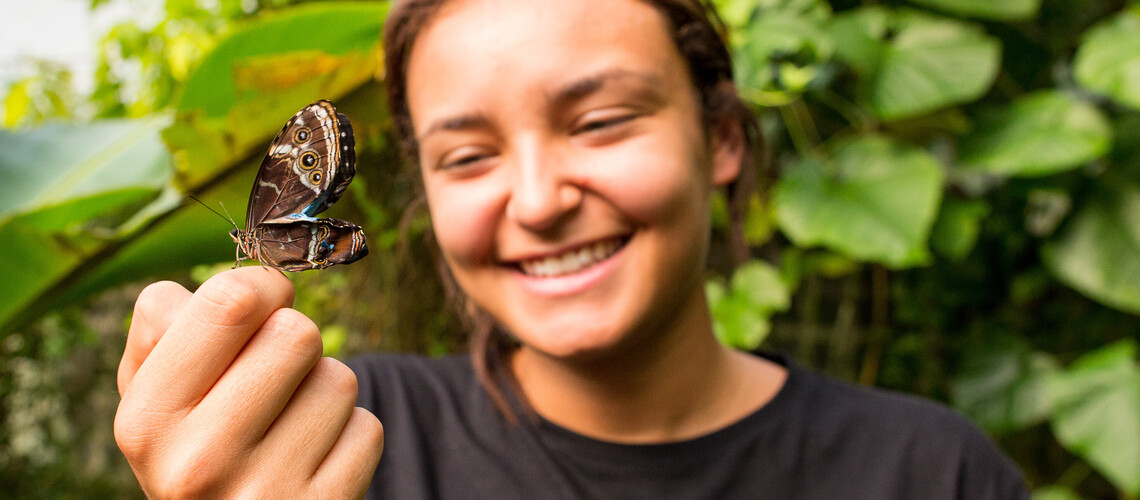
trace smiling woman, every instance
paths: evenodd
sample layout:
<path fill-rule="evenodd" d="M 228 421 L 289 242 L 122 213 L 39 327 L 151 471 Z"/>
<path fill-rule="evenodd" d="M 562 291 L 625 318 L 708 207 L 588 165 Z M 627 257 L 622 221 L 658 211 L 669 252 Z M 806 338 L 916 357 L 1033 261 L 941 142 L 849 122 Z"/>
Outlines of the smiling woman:
<path fill-rule="evenodd" d="M 286 307 L 292 292 L 279 276 L 252 268 L 223 273 L 192 294 L 171 284 L 156 284 L 141 296 L 119 379 L 124 395 L 115 431 L 143 486 L 151 493 L 282 495 L 283 487 L 309 493 L 366 494 L 375 498 L 1027 498 L 1019 474 L 985 437 L 951 411 L 913 398 L 855 388 L 805 371 L 781 356 L 733 351 L 715 339 L 703 281 L 710 234 L 710 196 L 717 189 L 739 190 L 746 183 L 755 128 L 732 83 L 731 63 L 705 3 L 694 0 L 408 0 L 392 7 L 385 42 L 390 105 L 406 155 L 422 175 L 437 243 L 473 320 L 471 356 L 436 359 L 376 354 L 349 361 L 356 379 L 340 363 L 319 358 L 313 323 Z M 386 438 L 372 414 L 386 423 Z"/>

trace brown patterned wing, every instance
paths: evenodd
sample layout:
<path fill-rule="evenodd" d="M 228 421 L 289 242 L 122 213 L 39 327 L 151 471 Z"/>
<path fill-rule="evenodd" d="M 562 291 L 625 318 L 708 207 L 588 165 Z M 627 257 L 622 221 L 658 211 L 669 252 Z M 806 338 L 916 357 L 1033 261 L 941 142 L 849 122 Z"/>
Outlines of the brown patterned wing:
<path fill-rule="evenodd" d="M 252 190 L 247 208 L 246 230 L 253 230 L 257 225 L 273 219 L 290 216 L 309 220 L 330 206 L 348 186 L 355 172 L 355 154 L 351 126 L 346 116 L 336 112 L 331 102 L 320 100 L 300 110 L 286 124 L 271 143 L 269 150 L 261 165 Z"/>
<path fill-rule="evenodd" d="M 300 271 L 312 269 L 322 269 L 338 264 L 349 264 L 367 255 L 368 250 L 362 229 L 351 222 L 335 219 L 293 220 L 289 219 L 277 219 L 261 225 L 245 236 L 250 243 L 255 257 L 264 265 L 287 271 Z"/>
<path fill-rule="evenodd" d="M 340 113 L 335 113 L 336 121 L 336 127 L 333 131 L 336 138 L 335 143 L 329 142 L 330 148 L 338 151 L 336 166 L 332 171 L 332 180 L 328 189 L 303 211 L 306 216 L 313 217 L 323 212 L 337 201 L 350 184 L 355 174 L 355 165 L 356 161 L 354 136 L 351 124 L 347 116 Z"/>

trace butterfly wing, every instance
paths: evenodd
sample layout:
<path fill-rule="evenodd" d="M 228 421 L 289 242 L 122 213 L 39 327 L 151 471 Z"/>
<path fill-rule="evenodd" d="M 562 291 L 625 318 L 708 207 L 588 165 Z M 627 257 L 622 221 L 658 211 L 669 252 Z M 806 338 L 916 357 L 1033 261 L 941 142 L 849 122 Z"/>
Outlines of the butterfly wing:
<path fill-rule="evenodd" d="M 246 228 L 250 230 L 269 220 L 290 216 L 311 219 L 336 201 L 350 183 L 355 172 L 355 152 L 351 126 L 346 116 L 337 113 L 331 102 L 320 100 L 302 109 L 291 118 L 273 140 L 258 172 L 247 207 Z"/>
<path fill-rule="evenodd" d="M 361 228 L 353 223 L 337 219 L 316 219 L 310 220 L 276 219 L 255 228 L 252 235 L 257 244 L 257 258 L 265 265 L 288 271 L 299 271 L 313 269 L 321 269 L 337 264 L 349 264 L 367 255 L 368 251 L 365 237 Z"/>
<path fill-rule="evenodd" d="M 335 127 L 325 129 L 328 135 L 322 145 L 337 152 L 336 168 L 332 169 L 330 187 L 301 212 L 309 217 L 314 217 L 318 214 L 323 212 L 337 201 L 350 184 L 355 174 L 355 165 L 356 159 L 354 137 L 351 124 L 346 115 L 335 113 Z"/>

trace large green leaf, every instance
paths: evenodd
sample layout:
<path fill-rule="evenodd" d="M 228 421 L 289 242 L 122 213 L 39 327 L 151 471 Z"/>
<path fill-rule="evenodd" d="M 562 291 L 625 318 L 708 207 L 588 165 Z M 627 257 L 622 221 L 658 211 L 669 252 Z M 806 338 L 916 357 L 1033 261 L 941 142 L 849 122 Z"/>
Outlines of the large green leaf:
<path fill-rule="evenodd" d="M 0 158 L 0 199 L 3 207 L 0 218 L 0 276 L 4 277 L 5 285 L 0 292 L 0 330 L 34 301 L 54 288 L 64 285 L 64 278 L 103 248 L 127 237 L 138 225 L 138 213 L 151 200 L 155 198 L 171 176 L 171 159 L 160 139 L 160 131 L 170 122 L 168 117 L 160 116 L 138 120 L 115 120 L 83 126 L 51 126 L 20 133 L 0 132 L 0 149 L 6 153 Z"/>
<path fill-rule="evenodd" d="M 1095 300 L 1125 311 L 1140 314 L 1140 186 L 1129 182 L 1116 182 L 1106 178 L 1101 187 L 1075 215 L 1061 233 L 1042 247 L 1042 256 L 1047 269 L 1061 281 Z"/>
<path fill-rule="evenodd" d="M 199 109 L 209 118 L 225 116 L 241 103 L 264 99 L 262 92 L 310 84 L 314 80 L 327 75 L 331 66 L 338 64 L 335 57 L 371 51 L 378 45 L 381 27 L 386 13 L 386 4 L 369 2 L 329 2 L 303 5 L 262 16 L 252 23 L 228 36 L 202 62 L 186 82 L 178 106 L 179 110 Z"/>
<path fill-rule="evenodd" d="M 840 142 L 828 159 L 807 158 L 788 168 L 775 190 L 774 198 L 779 226 L 797 246 L 824 245 L 863 260 L 877 261 L 898 268 L 921 264 L 930 257 L 925 245 L 941 199 L 943 172 L 937 161 L 924 150 L 882 137 L 868 137 Z"/>
<path fill-rule="evenodd" d="M 892 11 L 875 6 L 852 10 L 837 18 L 829 30 L 836 39 L 837 56 L 862 74 L 861 101 L 880 118 L 889 121 L 916 116 L 948 106 L 972 101 L 983 95 L 992 84 L 1000 64 L 1000 43 L 977 27 L 960 21 L 937 17 L 908 10 Z"/>
<path fill-rule="evenodd" d="M 960 374 L 956 377 L 952 390 L 952 397 L 954 405 L 987 431 L 999 434 L 1015 431 L 1044 421 L 1049 415 L 1050 408 L 1044 391 L 1046 377 L 1058 370 L 1057 364 L 1049 354 L 1032 351 L 1024 341 L 1010 336 L 991 336 L 983 342 L 973 343 L 965 354 Z"/>
<path fill-rule="evenodd" d="M 1047 378 L 1046 389 L 1052 408 L 1052 428 L 1059 442 L 1069 450 L 1083 457 L 1117 487 L 1133 496 L 1140 494 L 1140 369 L 1136 362 L 1137 347 L 1134 341 L 1121 341 L 1080 357 L 1067 370 Z"/>
<path fill-rule="evenodd" d="M 998 1 L 990 0 L 910 0 L 914 3 L 938 9 L 948 12 L 966 16 L 998 20 L 1023 20 L 1031 18 L 1036 15 L 1041 6 L 1041 0 L 1002 0 Z"/>
<path fill-rule="evenodd" d="M 1106 95 L 1122 104 L 1140 109 L 1140 3 L 1122 12 L 1115 17 L 1089 30 L 1074 59 L 1074 71 L 1077 82 L 1084 87 L 1095 92 Z"/>
<path fill-rule="evenodd" d="M 1074 168 L 1107 154 L 1111 146 L 1112 130 L 1109 121 L 1097 107 L 1057 91 L 1046 91 L 1022 96 L 1009 107 L 985 116 L 975 131 L 961 140 L 959 161 L 964 169 L 978 170 L 1001 175 L 1024 177 L 1047 175 Z"/>
<path fill-rule="evenodd" d="M 17 133 L 0 130 L 0 187 L 0 224 L 14 216 L 48 208 L 71 204 L 67 210 L 93 215 L 116 205 L 117 200 L 103 200 L 92 208 L 89 202 L 79 203 L 75 201 L 102 197 L 107 194 L 140 189 L 157 191 L 170 177 L 170 159 L 161 141 L 157 140 L 156 131 L 169 124 L 168 116 L 139 120 L 110 120 L 83 126 L 48 126 Z M 82 216 L 70 220 L 82 220 Z"/>
<path fill-rule="evenodd" d="M 262 17 L 220 42 L 188 79 L 178 105 L 178 120 L 164 136 L 175 155 L 181 183 L 191 188 L 201 185 L 262 147 L 266 138 L 280 128 L 283 120 L 305 105 L 319 98 L 335 100 L 378 76 L 380 69 L 380 35 L 388 4 L 352 2 L 307 4 Z"/>
<path fill-rule="evenodd" d="M 988 90 L 996 76 L 1000 61 L 1000 43 L 974 26 L 952 20 L 934 18 L 902 11 L 896 21 L 896 33 L 889 43 L 869 91 L 870 105 L 877 115 L 886 120 L 893 120 L 921 114 L 950 105 L 968 102 L 978 98 Z"/>

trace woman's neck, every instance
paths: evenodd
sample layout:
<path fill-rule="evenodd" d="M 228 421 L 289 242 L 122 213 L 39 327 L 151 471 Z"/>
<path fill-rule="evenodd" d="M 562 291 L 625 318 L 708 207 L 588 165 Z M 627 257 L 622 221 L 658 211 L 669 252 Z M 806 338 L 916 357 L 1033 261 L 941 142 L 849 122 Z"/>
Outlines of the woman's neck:
<path fill-rule="evenodd" d="M 726 348 L 716 340 L 711 328 L 711 318 L 704 297 L 699 292 L 666 328 L 657 328 L 652 337 L 615 348 L 611 352 L 584 360 L 570 360 L 554 358 L 524 347 L 514 353 L 510 366 L 526 398 L 539 415 L 564 428 L 600 440 L 628 443 L 647 443 L 677 441 L 697 437 L 724 427 L 757 410 L 773 397 L 782 385 L 786 374 L 784 368 L 760 358 Z"/>

